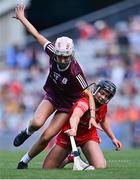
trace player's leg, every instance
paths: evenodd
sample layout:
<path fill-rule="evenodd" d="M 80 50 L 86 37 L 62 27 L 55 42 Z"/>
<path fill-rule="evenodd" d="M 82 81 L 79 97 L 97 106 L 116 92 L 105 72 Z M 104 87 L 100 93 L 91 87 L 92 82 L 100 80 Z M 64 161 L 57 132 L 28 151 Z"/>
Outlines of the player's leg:
<path fill-rule="evenodd" d="M 67 164 L 75 162 L 74 161 L 74 155 L 71 153 L 68 154 L 68 155 L 64 160 L 59 167 L 60 168 L 62 168 L 67 165 Z"/>
<path fill-rule="evenodd" d="M 25 156 L 21 159 L 20 163 L 19 163 L 17 168 L 20 169 L 24 169 L 24 165 L 28 163 L 28 162 L 42 151 L 44 150 L 51 138 L 55 136 L 62 128 L 65 123 L 68 119 L 69 115 L 70 114 L 62 112 L 60 113 L 56 113 L 53 118 L 50 124 L 47 129 L 46 129 L 38 140 L 31 148 L 27 154 L 25 154 Z M 23 168 L 22 166 L 21 164 L 23 164 Z M 21 163 L 22 162 L 24 163 Z"/>
<path fill-rule="evenodd" d="M 69 153 L 71 151 L 67 148 L 62 148 L 61 146 L 57 145 L 55 145 L 48 154 L 45 159 L 43 164 L 43 168 L 45 169 L 49 169 L 60 168 L 60 167 L 62 163 Z"/>
<path fill-rule="evenodd" d="M 51 138 L 55 136 L 62 128 L 65 123 L 68 119 L 69 115 L 68 113 L 60 112 L 59 113 L 55 113 L 55 114 L 49 126 L 48 127 L 43 133 L 37 142 L 34 144 L 29 152 L 30 157 L 32 158 L 34 157 L 42 151 L 47 145 Z"/>
<path fill-rule="evenodd" d="M 42 100 L 42 101 L 39 105 L 35 113 L 33 118 L 30 122 L 28 128 L 23 131 L 15 137 L 14 142 L 14 146 L 19 146 L 24 143 L 25 140 L 30 136 L 43 125 L 47 119 L 53 112 L 55 110 L 52 104 L 52 103 L 47 100 Z"/>
<path fill-rule="evenodd" d="M 106 166 L 106 161 L 104 157 L 103 153 L 98 143 L 94 141 L 91 140 L 87 142 L 81 147 L 84 154 L 88 161 L 90 165 L 94 166 L 96 168 L 105 168 Z"/>
<path fill-rule="evenodd" d="M 75 162 L 74 161 L 74 156 L 72 152 L 70 153 L 69 153 L 65 160 L 64 160 L 60 166 L 60 168 L 62 168 L 68 164 L 71 163 Z M 78 146 L 78 151 L 80 155 L 80 148 Z"/>

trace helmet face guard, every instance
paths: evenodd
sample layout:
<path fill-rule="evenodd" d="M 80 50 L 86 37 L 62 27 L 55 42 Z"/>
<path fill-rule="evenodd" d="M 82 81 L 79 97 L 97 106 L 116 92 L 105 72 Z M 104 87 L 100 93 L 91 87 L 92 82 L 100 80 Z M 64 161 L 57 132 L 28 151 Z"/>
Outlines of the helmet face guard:
<path fill-rule="evenodd" d="M 58 68 L 60 71 L 64 71 L 67 70 L 70 65 L 71 61 L 71 57 L 74 53 L 74 47 L 73 40 L 67 37 L 60 37 L 59 39 L 58 37 L 55 43 L 55 54 L 56 56 L 55 60 L 58 64 Z"/>
<path fill-rule="evenodd" d="M 102 104 L 106 104 L 112 99 L 116 92 L 116 88 L 115 84 L 110 81 L 107 80 L 103 80 L 101 81 L 98 83 L 97 83 L 93 96 L 94 94 L 95 99 L 99 102 L 98 103 Z M 103 99 L 102 97 L 103 95 Z"/>
<path fill-rule="evenodd" d="M 59 71 L 65 71 L 69 68 L 71 61 L 71 56 L 68 56 L 67 58 L 63 56 L 56 56 L 55 61 L 57 62 L 57 66 Z M 63 59 L 64 59 L 64 60 L 63 61 Z"/>

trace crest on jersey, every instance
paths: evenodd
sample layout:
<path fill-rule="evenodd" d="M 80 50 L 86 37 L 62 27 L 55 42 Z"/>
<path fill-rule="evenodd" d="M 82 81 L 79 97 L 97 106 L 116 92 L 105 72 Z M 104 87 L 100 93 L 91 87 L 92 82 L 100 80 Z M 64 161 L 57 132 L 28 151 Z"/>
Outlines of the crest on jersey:
<path fill-rule="evenodd" d="M 67 84 L 68 80 L 68 79 L 64 77 L 62 80 L 63 85 L 64 84 Z"/>

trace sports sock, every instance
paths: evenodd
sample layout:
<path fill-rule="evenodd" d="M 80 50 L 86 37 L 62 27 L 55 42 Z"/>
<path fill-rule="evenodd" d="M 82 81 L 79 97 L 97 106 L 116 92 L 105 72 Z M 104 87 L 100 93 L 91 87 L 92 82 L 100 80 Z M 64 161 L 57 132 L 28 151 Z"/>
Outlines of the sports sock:
<path fill-rule="evenodd" d="M 72 153 L 68 155 L 67 158 L 68 162 L 71 163 L 69 162 L 74 162 L 74 157 Z"/>
<path fill-rule="evenodd" d="M 28 164 L 28 161 L 29 163 L 32 158 L 27 154 L 29 153 L 26 153 L 22 158 L 20 161 L 21 162 L 22 161 L 27 164 Z"/>

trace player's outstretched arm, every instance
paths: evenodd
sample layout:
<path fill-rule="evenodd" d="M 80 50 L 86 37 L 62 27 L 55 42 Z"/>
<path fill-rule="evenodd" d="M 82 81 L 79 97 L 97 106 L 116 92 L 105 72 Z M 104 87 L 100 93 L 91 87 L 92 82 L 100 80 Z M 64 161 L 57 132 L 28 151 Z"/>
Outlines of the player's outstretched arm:
<path fill-rule="evenodd" d="M 26 29 L 38 42 L 40 44 L 43 46 L 44 46 L 44 45 L 48 40 L 38 32 L 34 26 L 28 21 L 24 14 L 25 7 L 26 6 L 22 4 L 18 4 L 15 9 L 15 16 L 12 18 L 15 18 L 19 20 L 24 26 Z"/>
<path fill-rule="evenodd" d="M 70 129 L 64 132 L 66 133 L 70 136 L 76 136 L 77 132 L 78 125 L 80 121 L 80 119 L 83 115 L 84 113 L 80 108 L 76 106 L 73 111 L 70 117 L 69 121 L 70 125 Z M 78 106 L 80 106 L 80 102 L 81 103 L 83 104 L 84 107 L 85 105 L 85 112 L 87 108 L 88 110 L 88 108 L 87 104 L 85 104 L 81 102 L 80 101 L 78 104 Z"/>
<path fill-rule="evenodd" d="M 102 128 L 112 141 L 113 145 L 114 144 L 116 148 L 116 150 L 120 150 L 122 148 L 122 144 L 121 143 L 115 136 L 108 122 L 106 121 L 108 120 L 104 120 L 104 121 L 100 123 Z"/>

